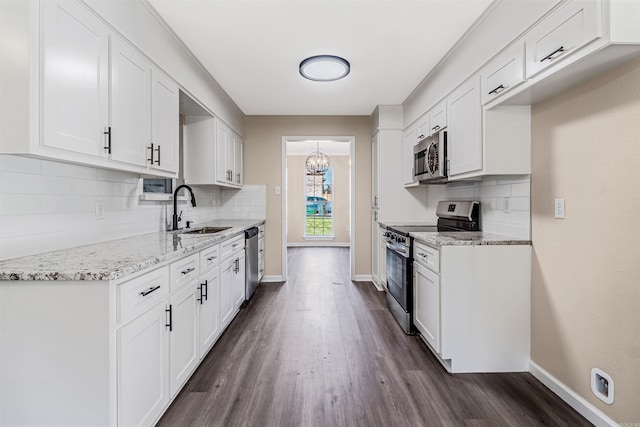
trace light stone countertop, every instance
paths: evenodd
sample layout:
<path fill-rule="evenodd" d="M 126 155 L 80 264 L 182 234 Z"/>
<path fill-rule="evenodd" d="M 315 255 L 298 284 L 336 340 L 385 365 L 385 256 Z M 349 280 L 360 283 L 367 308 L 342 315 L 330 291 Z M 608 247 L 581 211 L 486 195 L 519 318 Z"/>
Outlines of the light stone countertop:
<path fill-rule="evenodd" d="M 436 246 L 452 246 L 475 245 L 531 245 L 531 240 L 522 239 L 483 232 L 416 232 L 409 235 L 421 242 Z"/>
<path fill-rule="evenodd" d="M 213 234 L 179 234 L 175 232 L 160 232 L 141 235 L 18 258 L 0 261 L 0 280 L 22 281 L 52 281 L 81 280 L 94 281 L 119 279 L 161 263 L 182 257 L 190 253 L 195 252 L 242 233 L 245 229 L 263 224 L 266 220 L 218 220 L 195 225 L 193 229 L 204 227 L 233 227 L 225 231 Z"/>

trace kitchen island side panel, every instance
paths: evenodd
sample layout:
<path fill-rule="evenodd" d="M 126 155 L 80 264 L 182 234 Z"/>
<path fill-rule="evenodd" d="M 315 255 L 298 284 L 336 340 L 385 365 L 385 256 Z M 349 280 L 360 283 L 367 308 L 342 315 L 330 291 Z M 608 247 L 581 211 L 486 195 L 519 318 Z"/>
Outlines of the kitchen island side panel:
<path fill-rule="evenodd" d="M 530 279 L 531 245 L 477 245 L 473 246 L 442 246 L 441 265 L 442 358 L 451 360 L 451 372 L 519 372 L 528 371 L 530 355 Z"/>
<path fill-rule="evenodd" d="M 25 281 L 2 281 L 0 288 L 0 425 L 62 425 L 66 426 L 115 425 L 115 396 L 112 383 L 113 365 L 110 325 L 109 303 L 111 296 L 108 281 L 77 282 Z"/>

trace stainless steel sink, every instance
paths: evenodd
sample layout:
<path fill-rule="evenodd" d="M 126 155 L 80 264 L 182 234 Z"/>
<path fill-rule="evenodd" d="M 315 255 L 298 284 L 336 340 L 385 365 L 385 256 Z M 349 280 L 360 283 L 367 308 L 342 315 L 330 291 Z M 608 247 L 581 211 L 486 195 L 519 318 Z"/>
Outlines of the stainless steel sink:
<path fill-rule="evenodd" d="M 184 230 L 179 234 L 212 234 L 224 231 L 229 229 L 233 227 L 202 227 L 204 228 L 200 228 L 187 231 L 188 230 Z"/>

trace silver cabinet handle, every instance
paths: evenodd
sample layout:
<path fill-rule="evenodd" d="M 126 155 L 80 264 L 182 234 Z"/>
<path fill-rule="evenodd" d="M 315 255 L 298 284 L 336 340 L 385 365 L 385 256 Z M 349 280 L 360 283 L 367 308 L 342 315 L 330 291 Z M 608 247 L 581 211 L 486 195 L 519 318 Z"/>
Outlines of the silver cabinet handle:
<path fill-rule="evenodd" d="M 194 271 L 196 269 L 194 268 L 189 268 L 187 269 L 182 271 L 181 274 L 184 275 L 188 274 Z"/>
<path fill-rule="evenodd" d="M 216 257 L 218 256 L 211 256 L 213 257 L 208 257 L 207 260 L 208 261 L 210 262 L 218 258 Z"/>
<path fill-rule="evenodd" d="M 440 126 L 438 125 L 431 128 L 433 129 L 431 130 L 436 131 L 440 129 Z"/>

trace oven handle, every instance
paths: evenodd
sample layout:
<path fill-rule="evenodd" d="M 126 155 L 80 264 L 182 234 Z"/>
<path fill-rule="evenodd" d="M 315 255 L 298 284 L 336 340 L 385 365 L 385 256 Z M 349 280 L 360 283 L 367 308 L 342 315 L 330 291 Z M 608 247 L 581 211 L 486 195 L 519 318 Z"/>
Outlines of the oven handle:
<path fill-rule="evenodd" d="M 386 245 L 388 250 L 390 250 L 399 255 L 405 258 L 408 258 L 409 256 L 404 246 L 395 245 L 387 241 Z"/>

